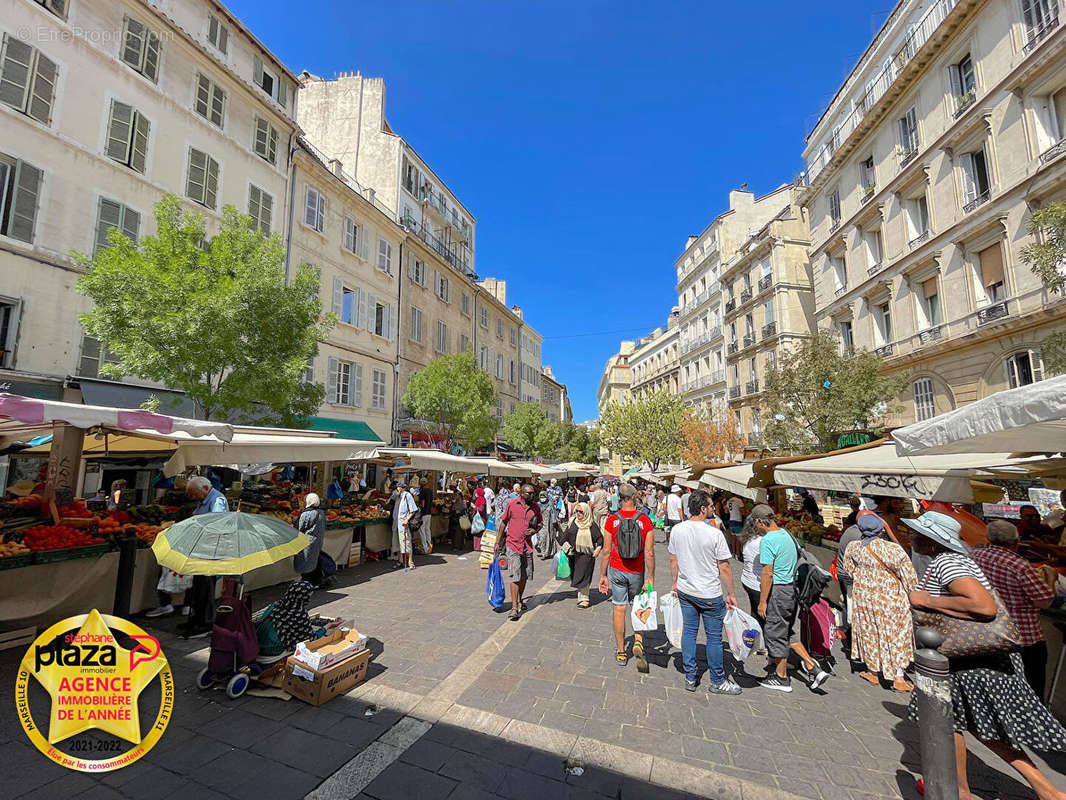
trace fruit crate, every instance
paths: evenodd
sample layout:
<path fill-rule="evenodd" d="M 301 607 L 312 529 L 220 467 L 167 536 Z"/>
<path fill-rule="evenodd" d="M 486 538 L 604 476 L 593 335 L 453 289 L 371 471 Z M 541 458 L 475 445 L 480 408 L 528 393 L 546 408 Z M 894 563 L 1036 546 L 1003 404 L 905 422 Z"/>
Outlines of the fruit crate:
<path fill-rule="evenodd" d="M 34 564 L 44 564 L 82 558 L 97 557 L 111 551 L 111 545 L 103 544 L 51 550 L 36 551 L 32 554 Z"/>
<path fill-rule="evenodd" d="M 11 556 L 0 557 L 0 571 L 28 566 L 32 563 L 33 557 L 33 553 L 24 553 Z"/>

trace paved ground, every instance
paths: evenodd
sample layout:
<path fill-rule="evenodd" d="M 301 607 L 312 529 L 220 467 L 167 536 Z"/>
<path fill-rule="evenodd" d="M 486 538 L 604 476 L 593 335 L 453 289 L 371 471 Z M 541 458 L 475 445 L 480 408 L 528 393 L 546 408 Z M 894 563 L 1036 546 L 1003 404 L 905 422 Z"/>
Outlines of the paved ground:
<path fill-rule="evenodd" d="M 17 652 L 0 654 L 0 800 L 11 797 L 163 798 L 375 798 L 379 800 L 422 798 L 662 798 L 704 797 L 744 800 L 795 795 L 814 798 L 916 797 L 917 730 L 901 720 L 906 702 L 900 695 L 873 689 L 840 666 L 823 691 L 813 692 L 795 680 L 791 696 L 765 691 L 741 674 L 745 694 L 731 699 L 683 692 L 677 653 L 669 653 L 661 634 L 649 676 L 614 663 L 607 602 L 579 611 L 571 590 L 540 569 L 530 612 L 515 624 L 489 609 L 474 556 L 434 555 L 410 574 L 375 563 L 342 572 L 337 587 L 314 597 L 318 613 L 350 617 L 373 638 L 370 679 L 348 695 L 317 708 L 295 701 L 247 697 L 232 702 L 219 692 L 198 692 L 191 684 L 207 657 L 204 641 L 184 642 L 168 634 L 176 619 L 154 625 L 174 670 L 178 690 L 173 721 L 159 745 L 138 764 L 102 777 L 65 772 L 34 751 L 17 726 L 12 698 Z M 1023 783 L 991 766 L 995 758 L 979 747 L 971 762 L 971 780 L 980 798 L 1032 797 Z M 584 766 L 581 776 L 563 771 L 566 762 Z M 659 583 L 666 583 L 666 554 L 661 553 Z M 268 603 L 273 591 L 256 593 L 256 603 Z"/>

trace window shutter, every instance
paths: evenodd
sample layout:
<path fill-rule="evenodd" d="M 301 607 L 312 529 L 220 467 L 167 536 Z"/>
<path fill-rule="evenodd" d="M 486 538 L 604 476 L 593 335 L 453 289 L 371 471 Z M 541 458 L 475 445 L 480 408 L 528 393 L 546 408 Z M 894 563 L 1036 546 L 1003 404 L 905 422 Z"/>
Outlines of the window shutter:
<path fill-rule="evenodd" d="M 973 155 L 969 153 L 963 155 L 962 160 L 962 164 L 964 191 L 964 198 L 965 202 L 969 202 L 976 198 L 977 192 L 976 176 L 974 170 Z"/>
<path fill-rule="evenodd" d="M 28 243 L 33 242 L 39 187 L 43 174 L 41 170 L 22 161 L 17 161 L 12 201 L 9 219 L 9 237 Z"/>
<path fill-rule="evenodd" d="M 109 246 L 108 235 L 111 228 L 120 228 L 122 208 L 119 203 L 101 197 L 98 206 L 98 218 L 94 253 Z"/>
<path fill-rule="evenodd" d="M 133 120 L 133 136 L 132 151 L 130 155 L 129 166 L 141 173 L 145 173 L 150 126 L 150 122 L 139 113 L 135 113 Z"/>
<path fill-rule="evenodd" d="M 271 231 L 272 223 L 272 197 L 265 192 L 261 192 L 261 212 L 259 224 L 260 229 L 264 234 L 269 235 Z"/>
<path fill-rule="evenodd" d="M 56 64 L 39 52 L 37 52 L 32 91 L 27 112 L 29 116 L 46 125 L 50 124 L 57 72 Z"/>
<path fill-rule="evenodd" d="M 252 219 L 254 225 L 258 226 L 261 212 L 261 191 L 255 185 L 250 185 L 249 190 L 249 195 L 248 212 Z"/>
<path fill-rule="evenodd" d="M 414 268 L 414 260 L 412 252 L 408 250 L 407 268 L 408 276 L 411 281 L 415 281 Z"/>
<path fill-rule="evenodd" d="M 340 316 L 343 308 L 343 291 L 344 287 L 342 278 L 335 276 L 333 279 L 332 294 L 332 302 L 331 309 L 334 314 Z"/>
<path fill-rule="evenodd" d="M 1016 357 L 1012 356 L 1005 360 L 1005 364 L 1006 368 L 1009 388 L 1018 388 L 1020 384 L 1019 381 L 1016 361 Z"/>
<path fill-rule="evenodd" d="M 949 65 L 949 71 L 950 81 L 953 94 L 957 99 L 963 92 L 960 71 L 958 65 Z"/>
<path fill-rule="evenodd" d="M 9 35 L 3 37 L 3 59 L 0 68 L 0 101 L 22 111 L 25 107 L 29 89 L 34 49 L 26 43 Z"/>
<path fill-rule="evenodd" d="M 356 304 L 357 312 L 355 322 L 355 326 L 359 328 L 366 328 L 367 312 L 367 303 L 368 299 L 367 294 L 363 289 L 356 289 L 357 299 Z"/>
<path fill-rule="evenodd" d="M 386 319 L 386 338 L 390 341 L 394 341 L 396 334 L 396 320 L 394 319 L 395 307 L 392 303 L 386 305 L 385 309 Z"/>
<path fill-rule="evenodd" d="M 261 88 L 263 83 L 264 71 L 263 63 L 261 59 L 257 54 L 253 58 L 253 77 L 255 85 Z"/>
<path fill-rule="evenodd" d="M 139 238 L 139 232 L 140 216 L 138 212 L 125 207 L 123 211 L 121 230 L 126 237 L 136 244 Z"/>
<path fill-rule="evenodd" d="M 326 397 L 328 402 L 337 403 L 338 385 L 338 359 L 335 357 L 328 357 L 328 363 Z"/>
<path fill-rule="evenodd" d="M 205 193 L 205 203 L 210 209 L 215 209 L 217 196 L 218 182 L 218 171 L 219 167 L 218 162 L 207 156 L 207 171 Z"/>
<path fill-rule="evenodd" d="M 276 160 L 278 139 L 278 131 L 271 126 L 268 125 L 268 136 L 267 159 L 271 164 L 275 164 Z"/>
<path fill-rule="evenodd" d="M 279 75 L 277 91 L 277 101 L 280 106 L 287 109 L 287 81 Z"/>
<path fill-rule="evenodd" d="M 204 75 L 200 74 L 197 76 L 196 109 L 197 113 L 206 118 L 209 114 L 211 98 L 211 87 L 210 82 Z"/>
<path fill-rule="evenodd" d="M 1031 368 L 1034 382 L 1044 380 L 1044 367 L 1042 359 L 1042 355 L 1040 351 L 1031 350 L 1029 352 Z"/>
<path fill-rule="evenodd" d="M 159 37 L 153 32 L 148 32 L 144 63 L 144 75 L 154 82 L 157 80 L 158 75 L 159 53 Z"/>
<path fill-rule="evenodd" d="M 140 69 L 144 49 L 145 27 L 137 20 L 127 17 L 125 21 L 125 33 L 121 58 L 125 62 L 136 69 Z"/>
<path fill-rule="evenodd" d="M 108 130 L 107 155 L 113 159 L 126 164 L 129 155 L 133 121 L 133 110 L 131 106 L 113 100 Z"/>
<path fill-rule="evenodd" d="M 225 55 L 228 51 L 228 30 L 226 27 L 219 25 L 218 36 L 218 49 Z"/>
<path fill-rule="evenodd" d="M 376 312 L 377 298 L 375 294 L 367 292 L 365 326 L 366 330 L 371 333 L 375 333 L 376 321 Z"/>
<path fill-rule="evenodd" d="M 189 170 L 186 191 L 187 196 L 200 202 L 204 202 L 206 179 L 206 154 L 195 149 L 190 149 Z"/>
<path fill-rule="evenodd" d="M 363 367 L 362 364 L 353 362 L 351 368 L 350 404 L 354 406 L 362 406 Z"/>

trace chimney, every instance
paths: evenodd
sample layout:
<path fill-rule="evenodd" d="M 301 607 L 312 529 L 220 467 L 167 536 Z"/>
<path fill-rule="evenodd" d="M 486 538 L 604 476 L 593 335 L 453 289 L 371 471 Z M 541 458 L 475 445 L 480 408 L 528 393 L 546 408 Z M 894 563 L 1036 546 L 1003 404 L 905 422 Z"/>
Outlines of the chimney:
<path fill-rule="evenodd" d="M 689 235 L 686 241 L 685 249 L 687 250 L 699 237 L 695 235 Z"/>
<path fill-rule="evenodd" d="M 329 162 L 329 166 L 332 172 L 338 177 L 343 179 L 343 167 L 342 162 L 338 159 L 333 158 Z"/>
<path fill-rule="evenodd" d="M 514 314 L 521 320 L 523 318 L 522 313 L 522 308 L 517 305 L 513 305 L 511 309 Z"/>
<path fill-rule="evenodd" d="M 364 191 L 365 196 L 367 200 L 373 204 L 375 201 L 375 190 L 367 186 Z"/>

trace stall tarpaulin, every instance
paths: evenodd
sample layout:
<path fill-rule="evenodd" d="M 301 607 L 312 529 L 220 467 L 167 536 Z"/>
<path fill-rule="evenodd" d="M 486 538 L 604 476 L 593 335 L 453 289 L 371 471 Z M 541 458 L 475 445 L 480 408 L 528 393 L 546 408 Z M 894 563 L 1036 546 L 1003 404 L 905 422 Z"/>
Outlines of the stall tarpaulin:
<path fill-rule="evenodd" d="M 530 465 L 519 462 L 506 462 L 495 458 L 473 457 L 473 460 L 479 461 L 483 464 L 482 471 L 493 477 L 505 477 L 532 478 L 533 472 Z"/>
<path fill-rule="evenodd" d="M 991 451 L 1017 453 L 1066 453 L 1066 374 L 997 393 L 952 411 L 893 431 L 892 436 L 899 455 L 959 454 Z"/>
<path fill-rule="evenodd" d="M 436 450 L 425 448 L 387 448 L 377 447 L 370 456 L 371 459 L 385 464 L 400 464 L 414 470 L 427 470 L 444 471 L 474 475 L 485 474 L 484 461 L 469 457 L 456 456 Z"/>
<path fill-rule="evenodd" d="M 753 478 L 753 465 L 749 463 L 705 470 L 700 479 L 700 483 L 750 499 L 756 502 L 765 502 L 767 497 L 766 488 L 749 487 L 749 483 Z"/>
<path fill-rule="evenodd" d="M 308 462 L 336 462 L 370 460 L 378 443 L 311 435 L 307 432 L 298 433 L 273 431 L 254 433 L 238 430 L 230 443 L 208 440 L 202 441 L 185 437 L 173 437 L 177 445 L 176 450 L 164 466 L 164 474 L 169 477 L 185 471 L 188 467 L 227 464 L 240 464 Z"/>
<path fill-rule="evenodd" d="M 555 465 L 549 465 L 530 462 L 514 462 L 513 463 L 520 464 L 530 470 L 531 474 L 543 479 L 558 479 L 567 477 L 567 471 L 564 469 L 560 469 Z"/>

